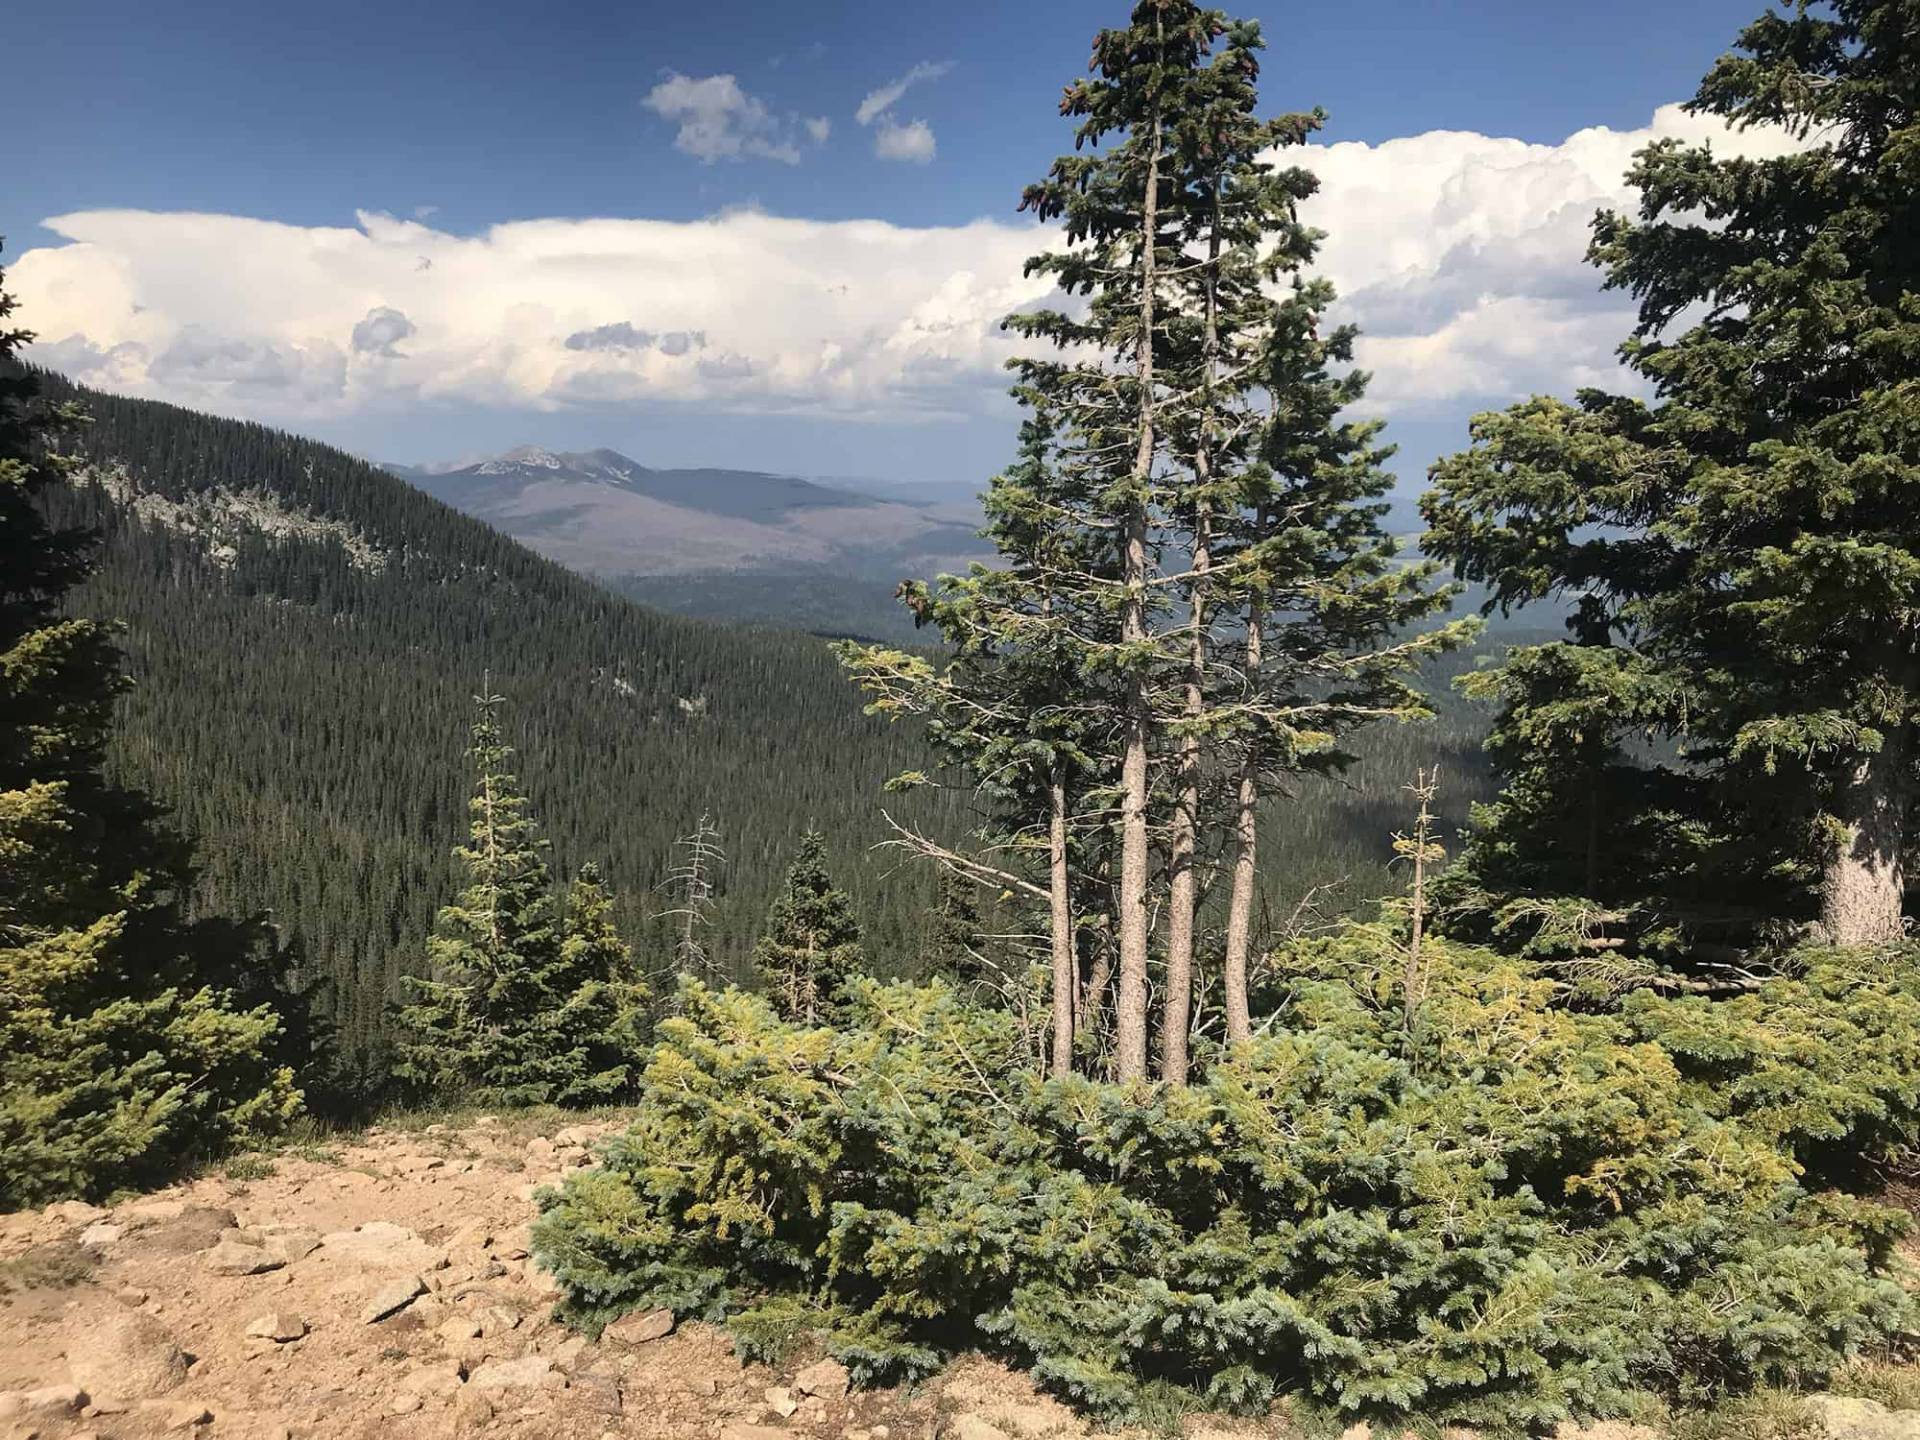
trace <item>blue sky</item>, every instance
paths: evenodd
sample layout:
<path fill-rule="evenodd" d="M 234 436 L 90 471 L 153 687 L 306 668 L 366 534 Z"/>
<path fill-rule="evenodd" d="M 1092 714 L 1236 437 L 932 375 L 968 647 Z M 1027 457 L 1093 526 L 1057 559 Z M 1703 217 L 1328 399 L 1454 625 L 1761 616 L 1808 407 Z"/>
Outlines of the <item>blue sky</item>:
<path fill-rule="evenodd" d="M 7 41 L 13 161 L 0 215 L 17 281 L 47 358 L 99 383 L 270 419 L 370 452 L 414 461 L 515 443 L 614 444 L 641 459 L 952 480 L 991 470 L 1012 434 L 987 349 L 921 344 L 1011 294 L 1017 194 L 1068 141 L 1054 104 L 1098 27 L 1123 15 L 1114 0 L 960 5 L 853 3 L 267 5 L 69 0 L 13 13 Z M 1330 266 L 1382 347 L 1385 411 L 1406 436 L 1413 465 L 1460 435 L 1470 409 L 1604 365 L 1619 307 L 1545 312 L 1577 288 L 1579 230 L 1630 144 L 1558 148 L 1590 126 L 1644 141 L 1660 107 L 1684 98 L 1761 0 L 1627 0 L 1605 7 L 1513 0 L 1356 0 L 1356 4 L 1267 8 L 1269 107 L 1328 109 Z M 884 264 L 872 301 L 925 311 L 910 342 L 884 335 L 874 313 L 832 313 L 767 336 L 737 302 L 799 250 L 823 292 L 854 292 Z M 632 231 L 599 311 L 577 290 L 547 293 L 560 255 L 601 249 L 601 230 L 496 232 L 510 222 L 675 221 L 671 237 Z M 687 296 L 702 261 L 673 252 L 666 294 L 635 278 L 660 243 L 699 247 L 704 218 L 745 213 L 829 228 L 725 236 L 734 254 L 713 275 L 712 321 Z M 474 304 L 338 250 L 366 212 L 425 228 L 384 239 L 468 279 Z M 1453 344 L 1471 328 L 1511 330 L 1523 300 L 1538 344 L 1498 365 Z M 593 353 L 564 339 L 620 323 L 681 346 Z M 121 212 L 195 212 L 234 223 L 210 228 L 122 218 L 42 228 L 48 217 Z M 262 288 L 243 305 L 222 291 L 237 249 Z M 920 76 L 865 125 L 860 103 L 889 83 Z M 1470 281 L 1481 289 L 1447 313 L 1408 317 Z M 912 361 L 901 374 L 855 359 L 861 345 Z M 271 277 L 280 264 L 297 272 L 286 314 Z M 1411 138 L 1444 131 L 1484 140 L 1410 146 Z M 1483 309 L 1506 274 L 1514 284 L 1505 312 Z M 1459 385 L 1416 378 L 1440 363 L 1460 371 Z M 682 381 L 669 360 L 697 360 L 706 379 Z M 369 316 L 399 339 L 363 345 Z M 762 308 L 787 305 L 800 289 L 773 287 Z M 953 228 L 992 220 L 991 244 Z M 1440 230 L 1449 243 L 1424 254 L 1417 240 Z M 1386 228 L 1413 237 L 1413 249 L 1385 245 Z M 525 351 L 540 324 L 550 356 Z M 1538 214 L 1513 213 L 1516 186 Z M 846 225 L 883 221 L 880 238 Z"/>

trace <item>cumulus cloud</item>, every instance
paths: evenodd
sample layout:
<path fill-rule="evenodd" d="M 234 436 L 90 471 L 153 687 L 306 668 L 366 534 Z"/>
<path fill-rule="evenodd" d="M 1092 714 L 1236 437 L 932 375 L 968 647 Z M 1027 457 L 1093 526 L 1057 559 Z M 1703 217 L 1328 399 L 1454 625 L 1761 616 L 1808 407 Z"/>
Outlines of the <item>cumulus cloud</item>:
<path fill-rule="evenodd" d="M 856 109 L 855 117 L 860 126 L 875 126 L 874 153 L 881 159 L 923 164 L 931 162 L 936 152 L 935 137 L 930 126 L 922 119 L 901 122 L 891 109 L 914 84 L 941 77 L 953 67 L 950 62 L 918 62 L 905 74 L 868 93 Z"/>
<path fill-rule="evenodd" d="M 72 334 L 56 341 L 44 341 L 33 346 L 31 353 L 35 362 L 81 382 L 112 390 L 126 389 L 138 385 L 146 375 L 151 357 L 145 345 L 130 340 L 105 349 L 81 334 Z"/>
<path fill-rule="evenodd" d="M 1622 383 L 1613 352 L 1632 322 L 1631 299 L 1600 290 L 1600 275 L 1584 263 L 1590 220 L 1600 207 L 1631 209 L 1638 201 L 1623 179 L 1635 151 L 1656 140 L 1710 141 L 1717 154 L 1785 154 L 1796 142 L 1778 130 L 1729 131 L 1716 121 L 1666 105 L 1639 129 L 1589 128 L 1553 145 L 1443 130 L 1374 144 L 1340 143 L 1291 152 L 1285 158 L 1315 171 L 1322 189 L 1303 209 L 1303 218 L 1329 233 L 1318 266 L 1342 291 L 1344 312 L 1364 329 L 1357 359 L 1376 374 L 1372 402 L 1391 413 L 1433 415 L 1579 385 Z"/>
<path fill-rule="evenodd" d="M 385 305 L 371 310 L 354 326 L 351 337 L 352 348 L 357 352 L 389 358 L 402 358 L 395 347 L 416 333 L 415 327 L 403 312 Z"/>
<path fill-rule="evenodd" d="M 549 218 L 456 235 L 408 219 L 365 213 L 354 228 L 302 227 L 222 215 L 93 210 L 45 222 L 65 243 L 25 252 L 9 270 L 24 321 L 50 340 L 31 355 L 110 388 L 287 423 L 322 416 L 440 402 L 538 409 L 644 403 L 894 418 L 972 412 L 999 405 L 1014 340 L 998 328 L 1004 314 L 1040 301 L 1048 284 L 1022 276 L 1021 261 L 1053 239 L 1037 225 L 981 221 L 953 227 L 909 228 L 876 221 L 807 221 L 742 210 L 695 222 Z M 414 328 L 388 355 L 349 341 L 369 318 L 369 296 Z"/>
<path fill-rule="evenodd" d="M 438 400 L 522 409 L 648 403 L 896 418 L 969 412 L 997 403 L 1016 344 L 997 324 L 1006 313 L 1044 300 L 1046 282 L 1022 277 L 1022 261 L 1058 236 L 1023 222 L 912 229 L 877 221 L 814 222 L 743 211 L 695 222 L 535 219 L 462 236 L 382 215 L 363 213 L 356 228 L 297 227 L 229 216 L 93 210 L 44 222 L 66 243 L 25 252 L 10 271 L 25 324 L 46 338 L 29 356 L 104 387 L 278 419 Z M 1765 131 L 1735 135 L 1667 107 L 1638 130 L 1587 129 L 1554 146 L 1453 131 L 1287 152 L 1322 180 L 1304 218 L 1330 232 L 1318 265 L 1341 289 L 1343 313 L 1363 327 L 1359 361 L 1376 375 L 1367 410 L 1392 416 L 1451 418 L 1528 394 L 1621 382 L 1613 351 L 1631 321 L 1630 300 L 1603 292 L 1582 258 L 1594 209 L 1633 203 L 1622 179 L 1633 152 L 1655 138 L 1709 139 L 1720 152 L 1781 153 L 1793 142 Z M 339 343 L 384 309 L 416 328 L 381 351 Z"/>
<path fill-rule="evenodd" d="M 261 338 L 215 332 L 189 324 L 153 360 L 146 373 L 165 391 L 182 390 L 237 399 L 253 398 L 281 402 L 310 402 L 336 399 L 343 391 L 347 364 L 342 350 L 326 342 L 283 343 Z"/>
<path fill-rule="evenodd" d="M 923 164 L 929 163 L 936 154 L 935 136 L 926 122 L 917 119 L 905 124 L 896 123 L 888 116 L 882 116 L 875 134 L 875 153 L 881 159 Z"/>
<path fill-rule="evenodd" d="M 744 91 L 733 74 L 719 74 L 698 78 L 672 71 L 645 96 L 643 105 L 677 125 L 674 147 L 706 163 L 755 157 L 796 165 L 801 159 L 799 136 L 803 131 L 816 145 L 826 138 L 826 121 L 777 116 L 760 100 Z"/>

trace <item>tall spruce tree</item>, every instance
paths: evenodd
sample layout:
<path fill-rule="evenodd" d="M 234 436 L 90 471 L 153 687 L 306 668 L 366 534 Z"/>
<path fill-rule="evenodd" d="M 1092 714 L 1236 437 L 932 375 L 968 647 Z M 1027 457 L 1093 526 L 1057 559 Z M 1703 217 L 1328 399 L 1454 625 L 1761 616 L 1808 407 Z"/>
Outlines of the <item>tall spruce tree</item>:
<path fill-rule="evenodd" d="M 1451 593 L 1432 584 L 1433 564 L 1403 564 L 1380 523 L 1391 478 L 1378 422 L 1343 420 L 1364 398 L 1368 376 L 1351 368 L 1355 328 L 1327 324 L 1333 287 L 1307 273 L 1323 237 L 1297 216 L 1318 183 L 1308 170 L 1275 164 L 1277 152 L 1303 144 L 1325 121 L 1318 110 L 1263 121 L 1256 114 L 1262 31 L 1252 22 L 1222 21 L 1209 63 L 1195 78 L 1174 129 L 1184 221 L 1172 272 L 1164 425 L 1171 455 L 1160 553 L 1186 556 L 1186 572 L 1166 577 L 1182 611 L 1168 637 L 1171 682 L 1157 692 L 1171 751 L 1166 1009 L 1161 1034 L 1161 1075 L 1176 1084 L 1185 1079 L 1203 868 L 1224 854 L 1231 868 L 1224 960 L 1226 1031 L 1232 1041 L 1250 1037 L 1247 983 L 1260 805 L 1292 774 L 1339 772 L 1356 759 L 1342 740 L 1368 723 L 1429 713 L 1404 676 L 1419 660 L 1465 641 L 1472 626 L 1460 622 L 1420 631 L 1415 623 L 1445 607 Z"/>
<path fill-rule="evenodd" d="M 1781 126 L 1800 144 L 1772 158 L 1720 158 L 1708 147 L 1663 140 L 1641 152 L 1628 178 L 1642 195 L 1637 218 L 1606 212 L 1597 217 L 1589 259 L 1639 302 L 1639 322 L 1621 355 L 1651 388 L 1651 400 L 1587 389 L 1571 403 L 1543 398 L 1475 419 L 1473 448 L 1435 466 L 1427 545 L 1507 607 L 1565 595 L 1576 601 L 1565 652 L 1509 686 L 1502 732 L 1517 744 L 1607 692 L 1631 694 L 1631 715 L 1685 761 L 1655 779 L 1699 781 L 1693 850 L 1734 845 L 1774 815 L 1798 816 L 1785 857 L 1750 852 L 1744 886 L 1764 915 L 1810 918 L 1834 944 L 1882 943 L 1901 936 L 1920 697 L 1920 252 L 1920 33 L 1912 0 L 1807 0 L 1753 22 L 1707 76 L 1688 108 L 1739 127 Z M 1569 786 L 1542 785 L 1501 817 L 1547 838 L 1550 808 L 1564 795 L 1590 835 L 1616 837 L 1646 818 L 1604 808 L 1622 753 L 1602 736 Z M 1591 845 L 1565 833 L 1551 885 L 1577 891 Z M 1505 839 L 1495 832 L 1475 843 L 1479 860 L 1496 862 Z M 1811 879 L 1795 912 L 1795 861 Z"/>
<path fill-rule="evenodd" d="M 63 599 L 88 572 L 92 535 L 49 527 L 39 506 L 44 491 L 72 466 L 50 446 L 83 418 L 70 407 L 49 407 L 15 354 L 31 336 L 6 324 L 15 306 L 0 273 L 0 1210 L 152 1180 L 216 1146 L 275 1131 L 299 1107 L 291 1073 L 275 1056 L 280 1021 L 268 1005 L 235 1002 L 236 989 L 261 992 L 270 976 L 246 971 L 251 960 L 244 928 L 187 919 L 183 907 L 193 881 L 187 850 L 161 827 L 152 803 L 103 779 L 102 751 L 124 681 L 108 626 L 62 614 Z"/>
<path fill-rule="evenodd" d="M 468 882 L 460 897 L 440 910 L 428 947 L 427 974 L 404 980 L 408 1001 L 395 1014 L 399 1059 L 394 1073 L 418 1093 L 480 1095 L 502 1104 L 582 1104 L 610 1098 L 624 1085 L 633 1056 L 637 999 L 625 951 L 607 920 L 607 899 L 596 872 L 584 871 L 565 922 L 558 913 L 545 842 L 509 767 L 513 752 L 502 739 L 498 717 L 503 698 L 488 692 L 479 696 L 469 755 L 477 771 L 467 843 L 454 852 Z"/>
<path fill-rule="evenodd" d="M 1066 225 L 1068 247 L 1030 262 L 1087 306 L 1010 316 L 1009 325 L 1064 352 L 1018 360 L 1016 396 L 1028 410 L 1021 462 L 993 481 L 986 503 L 1000 565 L 905 593 L 954 646 L 944 671 L 918 656 L 852 647 L 845 654 L 881 709 L 934 715 L 934 741 L 969 767 L 997 812 L 996 849 L 1033 856 L 1045 831 L 1051 884 L 944 852 L 956 868 L 1049 901 L 1055 954 L 1053 1071 L 1063 1074 L 1104 989 L 1098 945 L 1084 986 L 1074 983 L 1081 934 L 1118 939 L 1112 1073 L 1123 1082 L 1146 1074 L 1149 914 L 1167 917 L 1159 1073 L 1182 1083 L 1198 972 L 1203 867 L 1233 852 L 1225 958 L 1228 1037 L 1251 1035 L 1246 979 L 1261 803 L 1287 775 L 1351 763 L 1341 737 L 1371 720 L 1425 713 L 1403 672 L 1465 636 L 1462 624 L 1418 634 L 1409 627 L 1448 598 L 1427 585 L 1433 567 L 1400 565 L 1379 523 L 1390 478 L 1376 426 L 1338 418 L 1364 395 L 1365 375 L 1349 371 L 1354 331 L 1322 324 L 1333 290 L 1302 275 L 1321 238 L 1295 212 L 1316 185 L 1309 172 L 1274 165 L 1274 150 L 1304 142 L 1322 120 L 1318 113 L 1256 118 L 1260 28 L 1182 3 L 1138 4 L 1130 27 L 1096 39 L 1092 79 L 1070 88 L 1062 109 L 1081 118 L 1082 153 L 1062 159 L 1025 205 Z M 1112 844 L 1095 841 L 1093 819 L 1113 829 Z M 1147 864 L 1156 839 L 1166 855 L 1161 871 Z"/>
<path fill-rule="evenodd" d="M 1045 409 L 1073 452 L 1072 481 L 1097 497 L 1091 520 L 1112 537 L 1117 574 L 1091 581 L 1117 618 L 1119 636 L 1090 657 L 1113 678 L 1121 726 L 1115 829 L 1118 858 L 1113 900 L 1119 972 L 1114 1014 L 1114 1073 L 1122 1083 L 1146 1078 L 1148 1056 L 1152 768 L 1156 726 L 1153 692 L 1159 658 L 1152 631 L 1168 597 L 1156 580 L 1152 530 L 1157 466 L 1162 457 L 1163 358 L 1168 282 L 1162 265 L 1180 247 L 1175 124 L 1188 107 L 1206 48 L 1220 31 L 1221 17 L 1186 0 L 1139 0 L 1126 27 L 1102 31 L 1095 38 L 1088 76 L 1066 87 L 1060 111 L 1078 121 L 1075 153 L 1056 160 L 1045 180 L 1028 188 L 1021 207 L 1064 226 L 1068 246 L 1028 261 L 1028 273 L 1050 276 L 1067 294 L 1086 297 L 1084 310 L 1038 310 L 1009 319 L 1016 331 L 1058 345 L 1063 357 L 1020 361 L 1021 383 Z"/>
<path fill-rule="evenodd" d="M 963 773 L 985 812 L 974 851 L 956 851 L 900 826 L 903 842 L 954 875 L 998 891 L 1009 890 L 1045 907 L 1049 949 L 1051 1032 L 1048 1067 L 1057 1077 L 1072 1073 L 1078 1017 L 1085 1011 L 1077 931 L 1090 910 L 1111 910 L 1111 886 L 1088 883 L 1089 851 L 1103 851 L 1108 821 L 1100 812 L 1117 773 L 1111 759 L 1121 740 L 1114 718 L 1119 698 L 1110 677 L 1087 668 L 1091 649 L 1117 640 L 1115 617 L 1104 591 L 1116 574 L 1111 542 L 1085 521 L 1096 495 L 1084 472 L 1056 470 L 1050 395 L 1023 385 L 1013 391 L 1032 412 L 1022 427 L 1021 459 L 991 480 L 982 500 L 998 562 L 929 585 L 908 581 L 900 593 L 920 624 L 936 628 L 951 648 L 942 667 L 914 652 L 848 643 L 839 648 L 843 665 L 875 697 L 870 708 L 889 717 L 924 716 L 935 753 Z M 928 783 L 926 774 L 916 770 L 894 780 L 896 788 Z"/>
<path fill-rule="evenodd" d="M 803 835 L 798 853 L 771 908 L 766 929 L 755 948 L 753 958 L 764 988 L 781 1014 L 788 1019 L 809 1025 L 822 1022 L 831 1015 L 839 987 L 863 966 L 858 930 L 847 894 L 835 888 L 826 867 L 824 837 L 815 830 Z"/>
<path fill-rule="evenodd" d="M 611 1101 L 628 1088 L 644 1046 L 649 987 L 641 975 L 634 954 L 614 923 L 615 900 L 596 863 L 587 862 L 568 886 L 562 916 L 559 954 L 551 988 L 562 999 L 541 1017 L 541 1027 L 550 1039 L 539 1057 L 549 1068 L 555 1095 L 560 1103 L 577 1104 Z"/>

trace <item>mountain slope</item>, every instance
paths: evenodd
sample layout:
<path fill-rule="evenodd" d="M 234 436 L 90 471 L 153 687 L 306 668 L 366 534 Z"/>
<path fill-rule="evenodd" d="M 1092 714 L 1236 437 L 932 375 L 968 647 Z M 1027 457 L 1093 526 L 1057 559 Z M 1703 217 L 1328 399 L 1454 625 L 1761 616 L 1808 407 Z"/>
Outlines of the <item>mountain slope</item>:
<path fill-rule="evenodd" d="M 309 975 L 325 983 L 352 1050 L 375 1064 L 383 1042 L 382 1012 L 401 970 L 418 964 L 433 909 L 451 893 L 450 848 L 464 832 L 467 777 L 462 754 L 473 694 L 486 684 L 509 699 L 506 721 L 524 779 L 565 871 L 597 859 L 623 895 L 622 924 L 657 966 L 668 954 L 659 893 L 674 838 L 710 810 L 723 827 L 729 858 L 713 941 L 726 960 L 741 961 L 799 832 L 819 824 L 881 956 L 911 955 L 912 912 L 925 903 L 926 877 L 874 856 L 882 779 L 917 759 L 911 736 L 866 717 L 823 645 L 807 636 L 735 630 L 651 612 L 609 593 L 373 467 L 312 441 L 163 405 L 82 391 L 49 377 L 54 396 L 77 396 L 95 419 L 76 439 L 89 466 L 82 481 L 53 495 L 55 519 L 99 527 L 103 563 L 77 602 L 86 612 L 122 619 L 133 688 L 113 750 L 117 770 L 167 803 L 202 847 L 205 902 L 229 910 L 270 909 Z"/>
<path fill-rule="evenodd" d="M 947 568 L 980 551 L 976 518 L 951 505 L 917 503 L 779 475 L 720 469 L 651 469 L 609 449 L 565 454 L 525 446 L 492 459 L 453 468 L 388 466 L 391 472 L 460 510 L 488 522 L 569 568 L 604 577 L 681 575 L 705 572 L 859 573 L 890 578 L 921 569 Z"/>

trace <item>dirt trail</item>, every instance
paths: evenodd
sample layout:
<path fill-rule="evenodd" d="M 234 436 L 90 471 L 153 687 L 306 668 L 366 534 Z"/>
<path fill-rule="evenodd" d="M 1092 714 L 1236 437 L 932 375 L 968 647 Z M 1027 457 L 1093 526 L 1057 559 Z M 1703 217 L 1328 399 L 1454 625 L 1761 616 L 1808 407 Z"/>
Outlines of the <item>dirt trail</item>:
<path fill-rule="evenodd" d="M 850 1394 L 840 1367 L 800 1362 L 783 1372 L 740 1364 L 724 1334 L 696 1323 L 664 1331 L 666 1317 L 632 1322 L 592 1344 L 549 1319 L 552 1285 L 526 1255 L 533 1191 L 588 1161 L 590 1144 L 618 1125 L 610 1119 L 528 1136 L 522 1124 L 484 1120 L 466 1128 L 370 1133 L 326 1155 L 257 1163 L 103 1209 L 71 1202 L 0 1219 L 0 1438 L 143 1437 L 182 1435 L 261 1440 L 499 1436 L 737 1440 L 927 1440 L 938 1432 L 976 1440 L 1031 1440 L 1089 1433 L 1070 1412 L 1001 1367 L 968 1361 L 930 1387 Z"/>

